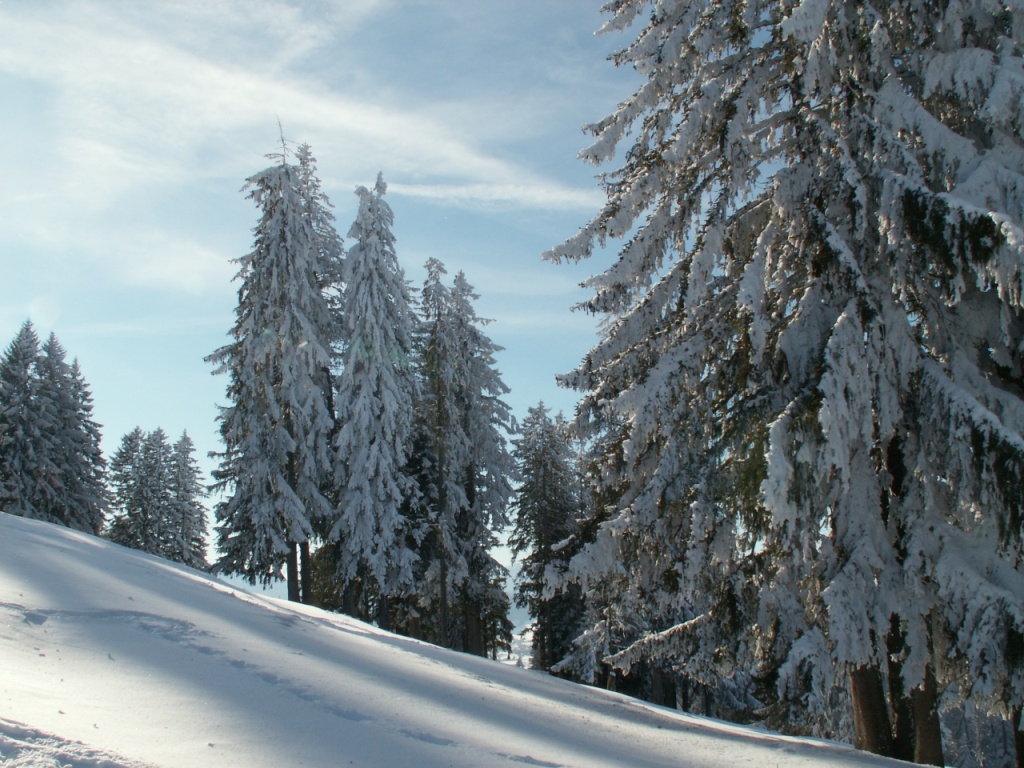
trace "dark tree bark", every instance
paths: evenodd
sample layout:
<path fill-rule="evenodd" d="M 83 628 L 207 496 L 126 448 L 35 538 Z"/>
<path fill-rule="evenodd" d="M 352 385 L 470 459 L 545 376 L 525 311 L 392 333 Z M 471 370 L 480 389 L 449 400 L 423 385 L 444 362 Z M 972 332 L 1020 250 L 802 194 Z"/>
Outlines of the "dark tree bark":
<path fill-rule="evenodd" d="M 486 656 L 486 650 L 483 633 L 483 622 L 480 615 L 480 607 L 473 599 L 464 599 L 464 651 L 473 655 Z"/>
<path fill-rule="evenodd" d="M 298 546 L 295 542 L 291 542 L 286 562 L 286 573 L 287 579 L 288 601 L 300 602 L 300 589 L 298 571 Z"/>
<path fill-rule="evenodd" d="M 301 602 L 308 604 L 312 604 L 312 588 L 310 546 L 308 540 L 302 542 L 299 546 L 300 568 L 300 582 Z"/>
<path fill-rule="evenodd" d="M 376 619 L 378 627 L 387 631 L 391 631 L 390 602 L 386 595 L 378 594 L 377 604 Z"/>
<path fill-rule="evenodd" d="M 651 669 L 651 703 L 673 708 L 677 706 L 675 685 L 671 675 L 667 674 L 661 667 L 655 666 Z"/>
<path fill-rule="evenodd" d="M 910 693 L 913 706 L 913 712 L 915 739 L 913 762 L 926 765 L 944 766 L 941 731 L 938 710 L 938 691 L 933 667 L 926 668 L 924 685 Z"/>
<path fill-rule="evenodd" d="M 439 586 L 440 590 L 438 612 L 438 633 L 437 644 L 446 647 L 450 647 L 449 628 L 448 578 L 448 571 L 447 554 L 444 550 L 443 538 L 439 529 L 439 557 L 440 563 Z"/>
<path fill-rule="evenodd" d="M 909 762 L 914 760 L 916 733 L 914 711 L 914 703 L 905 690 L 902 675 L 903 658 L 906 647 L 905 634 L 900 625 L 899 617 L 894 614 L 891 618 L 889 631 L 886 638 L 889 696 L 892 718 L 893 746 L 893 757 Z"/>
<path fill-rule="evenodd" d="M 880 755 L 892 757 L 894 750 L 893 739 L 886 698 L 881 673 L 876 667 L 859 667 L 849 672 L 851 698 L 854 718 L 855 738 L 854 745 L 857 749 Z"/>
<path fill-rule="evenodd" d="M 346 584 L 342 592 L 342 612 L 349 616 L 362 620 L 366 618 L 362 615 L 361 602 L 362 593 L 361 582 L 358 578 Z"/>
<path fill-rule="evenodd" d="M 1016 754 L 1016 768 L 1024 768 L 1024 732 L 1021 731 L 1022 717 L 1022 707 L 1019 706 L 1013 709 L 1012 722 L 1014 731 Z"/>

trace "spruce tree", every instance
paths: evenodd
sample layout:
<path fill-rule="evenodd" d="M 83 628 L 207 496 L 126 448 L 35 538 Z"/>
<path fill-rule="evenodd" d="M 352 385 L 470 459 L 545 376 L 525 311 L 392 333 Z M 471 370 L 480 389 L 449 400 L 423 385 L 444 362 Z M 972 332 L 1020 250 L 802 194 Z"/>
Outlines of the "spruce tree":
<path fill-rule="evenodd" d="M 136 426 L 133 430 L 123 436 L 118 448 L 111 457 L 109 477 L 114 513 L 108 528 L 107 535 L 113 541 L 123 546 L 142 549 L 142 543 L 150 538 L 149 531 L 152 527 L 149 518 L 149 511 L 143 503 L 142 488 L 145 481 L 141 460 L 142 446 L 146 436 L 141 427 Z"/>
<path fill-rule="evenodd" d="M 207 545 L 207 512 L 201 500 L 208 495 L 202 482 L 202 474 L 194 455 L 194 444 L 186 431 L 171 448 L 169 457 L 168 478 L 169 502 L 172 512 L 168 517 L 177 522 L 177 527 L 169 541 L 169 547 L 165 554 L 168 558 L 198 569 L 205 569 L 207 565 L 206 553 Z"/>
<path fill-rule="evenodd" d="M 0 364 L 0 505 L 10 514 L 56 522 L 47 516 L 43 489 L 47 478 L 55 475 L 58 469 L 50 463 L 52 458 L 46 450 L 46 438 L 42 416 L 52 425 L 53 413 L 41 414 L 37 411 L 39 381 L 35 371 L 39 352 L 39 341 L 31 322 L 26 321 L 6 350 Z"/>
<path fill-rule="evenodd" d="M 315 521 L 330 518 L 334 509 L 324 494 L 329 479 L 333 420 L 325 371 L 330 369 L 333 320 L 323 292 L 322 259 L 324 236 L 309 212 L 310 171 L 287 163 L 283 153 L 277 164 L 247 179 L 249 196 L 261 211 L 252 252 L 238 260 L 239 299 L 231 342 L 206 358 L 217 366 L 214 372 L 227 374 L 230 405 L 220 410 L 220 429 L 225 448 L 214 476 L 214 488 L 227 495 L 215 508 L 221 569 L 264 584 L 278 578 L 282 565 L 286 565 L 289 600 L 309 599 L 299 582 L 299 551 L 303 556 L 303 582 L 308 586 L 308 551 Z"/>
<path fill-rule="evenodd" d="M 509 508 L 514 493 L 515 463 L 509 449 L 507 436 L 516 433 L 517 426 L 509 406 L 503 398 L 510 392 L 497 368 L 496 354 L 503 350 L 482 330 L 493 321 L 477 316 L 474 305 L 479 296 L 460 270 L 453 279 L 451 292 L 453 316 L 467 371 L 467 388 L 462 395 L 464 425 L 469 441 L 470 451 L 465 483 L 469 505 L 463 515 L 460 528 L 469 563 L 469 578 L 461 590 L 463 647 L 467 652 L 484 655 L 509 642 L 494 635 L 496 629 L 502 637 L 509 637 L 512 627 L 507 617 L 511 605 L 504 587 L 509 571 L 494 558 L 492 551 L 499 545 L 498 534 L 510 523 Z"/>
<path fill-rule="evenodd" d="M 175 542 L 183 525 L 177 510 L 171 503 L 171 449 L 164 431 L 159 428 L 147 434 L 137 427 L 122 438 L 121 444 L 111 460 L 111 480 L 115 505 L 115 515 L 110 527 L 109 536 L 116 543 L 158 556 L 174 559 L 172 553 L 178 551 Z"/>
<path fill-rule="evenodd" d="M 542 402 L 531 408 L 520 426 L 520 435 L 514 439 L 513 453 L 520 481 L 513 504 L 514 523 L 509 542 L 514 557 L 519 561 L 515 597 L 517 606 L 528 608 L 532 621 L 532 662 L 534 667 L 547 670 L 570 654 L 570 641 L 577 635 L 581 618 L 582 596 L 573 584 L 554 596 L 546 594 L 547 570 L 553 568 L 564 571 L 567 563 L 561 552 L 562 547 L 576 532 L 577 517 L 581 510 L 579 490 L 568 433 L 560 414 L 553 420 Z"/>
<path fill-rule="evenodd" d="M 159 427 L 144 436 L 138 458 L 139 500 L 148 524 L 135 548 L 173 560 L 172 554 L 178 551 L 176 541 L 183 526 L 180 510 L 171 504 L 171 447 L 165 431 Z"/>
<path fill-rule="evenodd" d="M 100 533 L 108 503 L 105 482 L 105 461 L 101 453 L 99 425 L 91 419 L 92 407 L 91 395 L 81 373 L 77 360 L 69 364 L 66 360 L 66 351 L 52 332 L 41 348 L 36 367 L 38 380 L 34 409 L 45 436 L 46 463 L 54 468 L 46 496 L 44 517 L 69 527 L 92 533 Z"/>
<path fill-rule="evenodd" d="M 606 479 L 620 491 L 614 514 L 574 563 L 582 581 L 598 583 L 620 568 L 619 596 L 645 595 L 630 611 L 641 633 L 613 662 L 666 661 L 726 680 L 743 668 L 777 678 L 779 695 L 799 698 L 808 710 L 828 708 L 832 690 L 849 687 L 857 746 L 927 762 L 942 762 L 936 711 L 938 692 L 950 685 L 985 710 L 1018 719 L 1024 695 L 1024 666 L 1017 639 L 1024 635 L 1020 477 L 1024 456 L 1021 276 L 1024 209 L 1020 10 L 1008 2 L 780 2 L 612 2 L 609 29 L 625 29 L 651 8 L 648 22 L 615 63 L 633 66 L 646 80 L 616 113 L 592 127 L 597 140 L 584 156 L 597 163 L 621 159 L 621 167 L 604 177 L 608 201 L 579 234 L 547 255 L 555 260 L 584 258 L 609 238 L 627 237 L 616 263 L 587 283 L 595 292 L 586 307 L 607 316 L 604 338 L 565 381 L 583 392 L 579 421 L 583 428 L 623 420 L 622 471 Z M 710 637 L 718 656 L 695 652 Z"/>
<path fill-rule="evenodd" d="M 383 198 L 387 187 L 380 175 L 373 190 L 358 187 L 359 210 L 348 236 L 352 243 L 342 271 L 343 290 L 339 312 L 341 352 L 336 402 L 338 430 L 333 444 L 336 450 L 334 480 L 337 510 L 327 540 L 335 543 L 336 568 L 342 590 L 350 594 L 348 610 L 359 613 L 352 603 L 357 581 L 379 602 L 375 615 L 385 627 L 389 622 L 388 598 L 405 593 L 412 587 L 416 555 L 409 543 L 415 533 L 405 507 L 416 489 L 408 468 L 417 385 L 413 356 L 413 334 L 417 322 L 404 275 L 396 256 L 392 211 Z"/>
<path fill-rule="evenodd" d="M 118 449 L 111 459 L 110 476 L 114 506 L 114 514 L 107 536 L 116 543 L 201 569 L 206 568 L 206 511 L 200 500 L 207 494 L 201 483 L 200 471 L 193 456 L 194 446 L 186 432 L 172 447 L 162 427 L 146 434 L 138 426 L 124 436 Z"/>
<path fill-rule="evenodd" d="M 107 463 L 101 451 L 101 426 L 92 419 L 93 399 L 89 388 L 76 357 L 72 362 L 65 384 L 68 403 L 66 429 L 68 438 L 65 447 L 68 471 L 69 526 L 99 534 L 103 527 L 110 503 L 106 482 Z"/>
<path fill-rule="evenodd" d="M 108 502 L 104 483 L 105 463 L 100 448 L 99 426 L 91 419 L 92 407 L 91 396 L 77 362 L 69 364 L 63 347 L 53 333 L 41 347 L 31 323 L 26 321 L 0 361 L 0 505 L 9 513 L 44 520 L 94 534 L 100 532 Z"/>
<path fill-rule="evenodd" d="M 344 245 L 334 226 L 335 217 L 331 210 L 333 206 L 323 189 L 318 175 L 316 158 L 312 154 L 312 148 L 307 144 L 302 144 L 295 150 L 298 167 L 298 189 L 314 240 L 316 256 L 316 271 L 320 287 L 336 320 L 340 310 L 340 295 L 343 279 L 341 273 L 344 260 Z M 332 326 L 331 339 L 337 343 L 340 330 L 336 321 Z"/>
<path fill-rule="evenodd" d="M 484 615 L 507 614 L 508 598 L 493 585 L 504 582 L 506 571 L 489 553 L 496 543 L 496 534 L 508 521 L 507 510 L 515 471 L 504 434 L 514 428 L 510 410 L 501 398 L 508 392 L 495 366 L 494 354 L 500 350 L 479 327 L 486 322 L 476 316 L 472 303 L 476 296 L 460 272 L 451 288 L 443 284 L 444 265 L 433 258 L 426 264 L 427 274 L 421 297 L 421 331 L 419 357 L 423 389 L 418 418 L 425 453 L 423 494 L 430 532 L 424 541 L 424 596 L 436 617 L 436 642 L 482 655 L 493 642 L 484 635 Z"/>

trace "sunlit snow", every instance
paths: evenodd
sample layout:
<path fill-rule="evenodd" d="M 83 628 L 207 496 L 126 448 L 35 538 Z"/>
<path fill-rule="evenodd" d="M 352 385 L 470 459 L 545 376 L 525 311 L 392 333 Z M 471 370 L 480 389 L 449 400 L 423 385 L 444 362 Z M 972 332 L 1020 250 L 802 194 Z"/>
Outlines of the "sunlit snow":
<path fill-rule="evenodd" d="M 839 745 L 786 738 L 674 712 L 615 694 L 562 681 L 543 674 L 453 652 L 390 634 L 348 618 L 248 593 L 204 574 L 73 531 L 0 513 L 0 765 L 84 768 L 310 766 L 394 766 L 482 768 L 526 765 L 564 768 L 719 766 L 873 766 L 896 765 Z"/>

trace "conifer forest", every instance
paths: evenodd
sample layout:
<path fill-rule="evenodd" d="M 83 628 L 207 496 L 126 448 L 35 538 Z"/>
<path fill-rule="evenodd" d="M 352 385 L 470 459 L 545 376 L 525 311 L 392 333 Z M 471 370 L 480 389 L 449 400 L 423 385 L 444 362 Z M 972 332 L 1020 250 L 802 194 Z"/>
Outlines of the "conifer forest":
<path fill-rule="evenodd" d="M 1024 767 L 1024 5 L 1018 0 L 898 0 L 864 3 L 819 0 L 608 0 L 603 31 L 627 36 L 611 63 L 640 77 L 613 112 L 589 125 L 582 160 L 598 169 L 601 202 L 577 231 L 532 260 L 594 264 L 579 311 L 599 322 L 597 341 L 573 370 L 550 373 L 576 397 L 574 413 L 555 412 L 542 402 L 515 414 L 472 276 L 430 257 L 422 284 L 408 280 L 384 172 L 346 201 L 328 199 L 313 147 L 284 138 L 243 186 L 254 216 L 250 250 L 234 260 L 237 302 L 226 342 L 203 361 L 224 387 L 212 477 L 203 477 L 189 433 L 135 428 L 104 458 L 89 385 L 57 337 L 26 321 L 0 357 L 0 510 L 96 535 L 180 563 L 262 586 L 283 581 L 288 599 L 346 614 L 389 631 L 478 656 L 501 658 L 524 636 L 533 668 L 688 712 L 789 734 L 845 741 L 864 751 L 927 765 Z M 514 606 L 529 615 L 526 627 L 513 623 Z"/>

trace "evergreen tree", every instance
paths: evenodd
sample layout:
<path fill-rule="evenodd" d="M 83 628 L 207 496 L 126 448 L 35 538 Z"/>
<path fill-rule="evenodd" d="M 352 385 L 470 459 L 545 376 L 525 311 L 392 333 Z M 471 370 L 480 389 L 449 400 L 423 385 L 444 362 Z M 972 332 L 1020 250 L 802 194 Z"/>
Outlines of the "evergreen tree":
<path fill-rule="evenodd" d="M 490 642 L 484 635 L 484 615 L 507 614 L 508 598 L 493 586 L 505 580 L 505 569 L 489 554 L 496 541 L 495 532 L 506 524 L 514 467 L 503 433 L 514 429 L 511 413 L 501 398 L 508 391 L 495 368 L 494 354 L 500 350 L 478 327 L 485 322 L 477 317 L 471 303 L 476 297 L 461 273 L 450 290 L 441 280 L 446 271 L 440 261 L 432 259 L 426 264 L 427 276 L 421 296 L 422 325 L 419 356 L 424 390 L 420 410 L 419 423 L 427 458 L 422 461 L 425 481 L 423 491 L 430 531 L 424 543 L 424 598 L 436 616 L 436 642 L 484 655 Z"/>
<path fill-rule="evenodd" d="M 178 551 L 175 541 L 179 536 L 184 522 L 179 515 L 181 511 L 171 504 L 171 448 L 166 433 L 159 427 L 145 435 L 138 458 L 139 501 L 148 523 L 140 540 L 135 546 L 144 551 L 167 558 Z"/>
<path fill-rule="evenodd" d="M 120 445 L 111 458 L 109 476 L 114 514 L 109 526 L 107 534 L 112 541 L 126 547 L 142 549 L 143 543 L 151 538 L 149 532 L 152 527 L 149 518 L 149 511 L 143 503 L 142 488 L 145 479 L 142 473 L 141 453 L 146 434 L 137 425 L 133 430 L 123 436 Z"/>
<path fill-rule="evenodd" d="M 203 485 L 201 472 L 194 456 L 194 443 L 185 431 L 172 447 L 169 458 L 168 487 L 172 512 L 169 516 L 170 520 L 178 521 L 178 525 L 169 541 L 169 548 L 165 554 L 168 558 L 198 569 L 206 569 L 207 529 L 207 512 L 201 500 L 208 495 Z"/>
<path fill-rule="evenodd" d="M 336 413 L 339 427 L 335 440 L 336 459 L 334 482 L 337 499 L 336 519 L 326 539 L 336 543 L 336 565 L 342 591 L 352 593 L 358 581 L 375 595 L 379 605 L 375 612 L 381 625 L 388 626 L 388 599 L 411 589 L 416 555 L 409 543 L 415 534 L 404 508 L 416 489 L 407 469 L 417 385 L 412 350 L 416 321 L 403 271 L 399 266 L 392 234 L 393 212 L 383 198 L 387 187 L 380 175 L 373 190 L 358 187 L 359 210 L 348 236 L 354 241 L 344 263 L 340 311 L 341 371 L 337 381 Z"/>
<path fill-rule="evenodd" d="M 56 475 L 57 468 L 50 464 L 52 457 L 48 455 L 45 445 L 46 438 L 41 417 L 37 410 L 39 383 L 36 373 L 36 365 L 39 353 L 39 341 L 32 324 L 27 320 L 6 350 L 0 364 L 0 502 L 7 513 L 58 522 L 48 516 L 43 500 L 46 478 Z M 48 413 L 45 419 L 52 424 L 53 414 Z"/>
<path fill-rule="evenodd" d="M 323 293 L 321 256 L 325 240 L 309 210 L 310 170 L 288 164 L 282 153 L 277 164 L 248 179 L 249 198 L 262 210 L 252 252 L 238 260 L 241 285 L 232 342 L 206 358 L 217 366 L 215 372 L 229 375 L 228 396 L 232 404 L 222 409 L 219 420 L 225 448 L 214 476 L 214 488 L 228 495 L 215 508 L 221 569 L 265 584 L 279 577 L 281 566 L 286 564 L 290 600 L 308 599 L 309 545 L 315 521 L 330 518 L 334 509 L 324 494 L 331 465 L 330 438 L 334 424 L 324 372 L 330 369 L 333 320 Z M 302 554 L 304 590 L 299 587 L 299 550 Z"/>
<path fill-rule="evenodd" d="M 467 372 L 468 388 L 461 394 L 464 427 L 468 436 L 470 451 L 465 483 L 468 506 L 460 523 L 461 536 L 469 564 L 469 578 L 462 589 L 461 600 L 464 650 L 483 656 L 509 644 L 512 626 L 507 617 L 511 605 L 504 586 L 509 572 L 490 554 L 499 543 L 497 536 L 510 522 L 509 513 L 516 470 L 506 436 L 516 432 L 517 426 L 509 405 L 502 399 L 510 391 L 501 378 L 495 355 L 502 350 L 482 329 L 493 321 L 476 315 L 474 304 L 479 297 L 460 270 L 454 277 L 451 292 L 454 325 L 457 336 L 462 338 L 462 353 Z M 485 631 L 490 623 L 492 632 Z"/>
<path fill-rule="evenodd" d="M 427 262 L 427 276 L 421 295 L 421 338 L 419 344 L 419 360 L 424 390 L 417 422 L 424 435 L 423 448 L 429 458 L 422 461 L 425 482 L 422 490 L 430 528 L 423 550 L 423 574 L 421 578 L 421 599 L 432 608 L 435 624 L 435 643 L 446 646 L 453 645 L 450 612 L 456 586 L 467 575 L 468 564 L 459 557 L 458 523 L 460 512 L 470 506 L 466 495 L 465 480 L 470 450 L 458 407 L 457 394 L 466 389 L 464 366 L 456 365 L 460 350 L 452 328 L 450 289 L 441 282 L 445 271 L 440 261 L 433 259 Z"/>
<path fill-rule="evenodd" d="M 115 513 L 108 532 L 109 538 L 116 543 L 201 569 L 206 567 L 206 512 L 200 501 L 206 494 L 200 480 L 200 472 L 193 456 L 194 446 L 186 432 L 172 447 L 161 427 L 147 434 L 137 427 L 122 437 L 121 444 L 111 460 L 110 474 Z"/>
<path fill-rule="evenodd" d="M 650 6 L 650 22 L 615 62 L 636 68 L 647 79 L 616 113 L 593 127 L 597 140 L 585 157 L 609 162 L 627 139 L 622 167 L 604 178 L 608 201 L 581 233 L 549 254 L 554 260 L 585 258 L 609 237 L 628 237 L 615 265 L 588 282 L 595 292 L 586 307 L 609 316 L 603 339 L 566 382 L 582 391 L 580 426 L 623 420 L 622 472 L 606 480 L 621 490 L 615 512 L 573 564 L 586 584 L 623 568 L 619 597 L 644 596 L 631 610 L 643 635 L 613 660 L 621 666 L 653 660 L 690 668 L 696 658 L 721 680 L 757 665 L 810 709 L 828 708 L 834 688 L 849 686 L 857 746 L 941 764 L 936 705 L 939 691 L 956 681 L 960 695 L 991 711 L 1019 719 L 1024 687 L 1019 638 L 1024 635 L 1020 478 L 1024 456 L 1021 276 L 1024 208 L 1020 10 L 1008 2 L 778 3 L 621 0 L 610 5 L 609 29 L 625 29 Z M 723 649 L 715 656 L 693 652 L 708 636 Z"/>
<path fill-rule="evenodd" d="M 68 365 L 64 348 L 53 333 L 41 347 L 31 323 L 26 322 L 0 362 L 0 502 L 8 512 L 55 523 L 91 533 L 99 533 L 108 503 L 104 482 L 105 463 L 100 450 L 99 426 L 91 418 L 91 397 L 77 362 Z"/>
<path fill-rule="evenodd" d="M 106 483 L 107 463 L 101 452 L 101 426 L 92 419 L 92 394 L 83 376 L 77 358 L 72 363 L 65 384 L 70 406 L 67 411 L 66 431 L 68 438 L 65 448 L 68 470 L 69 525 L 95 533 L 100 533 L 111 502 Z"/>
<path fill-rule="evenodd" d="M 111 479 L 115 504 L 115 516 L 111 524 L 109 536 L 116 543 L 155 555 L 174 559 L 171 554 L 178 551 L 174 544 L 183 526 L 178 511 L 171 503 L 171 449 L 165 433 L 159 428 L 147 434 L 137 427 L 123 437 L 118 450 L 111 459 Z"/>
<path fill-rule="evenodd" d="M 317 163 L 309 144 L 301 144 L 296 151 L 298 166 L 298 189 L 314 239 L 317 264 L 316 271 L 321 289 L 333 314 L 337 316 L 340 311 L 340 294 L 342 283 L 342 267 L 344 260 L 344 243 L 334 227 L 335 217 L 331 210 L 333 206 L 325 193 L 317 173 Z M 340 330 L 335 322 L 332 331 L 332 341 L 336 341 Z"/>
<path fill-rule="evenodd" d="M 576 519 L 581 509 L 573 457 L 566 426 L 560 415 L 552 420 L 542 402 L 530 409 L 521 426 L 519 437 L 515 438 L 513 454 L 521 482 L 513 503 L 514 525 L 509 541 L 513 555 L 520 563 L 515 592 L 516 605 L 528 608 L 532 619 L 532 658 L 534 668 L 547 669 L 567 656 L 571 650 L 570 643 L 577 635 L 581 618 L 582 596 L 574 584 L 555 595 L 546 595 L 547 571 L 550 567 L 564 572 L 568 564 L 561 551 L 563 545 L 575 533 Z"/>
<path fill-rule="evenodd" d="M 54 473 L 50 476 L 45 505 L 44 517 L 69 527 L 96 534 L 101 530 L 108 501 L 105 484 L 105 461 L 101 454 L 99 426 L 91 418 L 92 406 L 91 397 L 76 359 L 71 365 L 66 362 L 66 351 L 52 332 L 41 348 L 37 364 L 38 386 L 34 406 L 37 417 L 44 421 L 45 450 L 49 457 L 46 463 L 54 468 Z"/>

